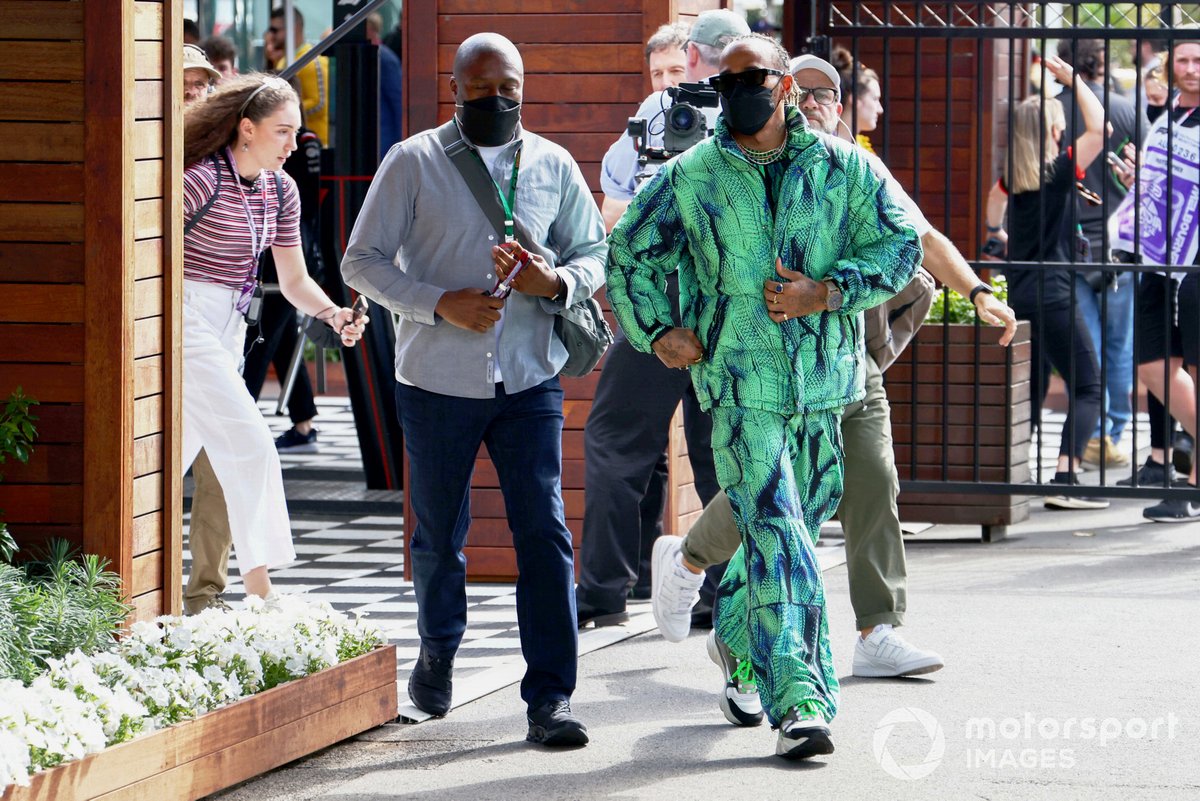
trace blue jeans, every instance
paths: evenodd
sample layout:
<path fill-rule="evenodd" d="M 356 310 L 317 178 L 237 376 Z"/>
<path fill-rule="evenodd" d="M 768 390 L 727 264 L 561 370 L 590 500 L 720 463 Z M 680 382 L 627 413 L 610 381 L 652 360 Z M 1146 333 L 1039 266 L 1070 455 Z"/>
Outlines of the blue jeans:
<path fill-rule="evenodd" d="M 1117 443 L 1132 416 L 1133 362 L 1133 320 L 1134 276 L 1130 273 L 1119 275 L 1116 289 L 1106 289 L 1107 297 L 1103 352 L 1101 354 L 1101 298 L 1087 283 L 1081 274 L 1076 274 L 1076 293 L 1078 308 L 1087 326 L 1105 369 L 1105 407 L 1094 437 L 1109 436 Z"/>
<path fill-rule="evenodd" d="M 415 518 L 410 529 L 410 555 L 418 608 L 418 629 L 424 646 L 438 656 L 454 656 L 461 642 L 467 621 L 465 542 L 470 524 L 470 483 L 479 446 L 485 443 L 498 475 L 519 569 L 516 591 L 518 625 L 527 670 L 521 686 L 522 697 L 531 709 L 552 700 L 569 699 L 576 685 L 577 641 L 572 540 L 565 523 L 561 489 L 563 394 L 557 376 L 531 389 L 510 395 L 498 383 L 494 399 L 473 399 L 442 395 L 398 383 L 396 390 L 397 407 L 411 468 L 405 480 Z"/>

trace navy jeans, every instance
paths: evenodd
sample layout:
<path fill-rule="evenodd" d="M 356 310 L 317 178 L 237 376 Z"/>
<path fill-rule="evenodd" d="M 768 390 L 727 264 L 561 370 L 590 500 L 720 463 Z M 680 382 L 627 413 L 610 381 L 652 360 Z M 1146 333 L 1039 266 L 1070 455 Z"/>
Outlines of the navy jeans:
<path fill-rule="evenodd" d="M 576 685 L 577 643 L 572 541 L 565 523 L 561 489 L 563 394 L 557 376 L 533 388 L 510 395 L 497 383 L 494 399 L 474 399 L 443 395 L 398 383 L 396 388 L 397 410 L 411 467 L 405 483 L 416 519 L 411 527 L 410 555 L 418 608 L 418 629 L 424 646 L 438 656 L 455 655 L 467 624 L 465 543 L 470 523 L 470 483 L 480 443 L 485 444 L 498 474 L 519 568 L 516 592 L 518 625 L 527 670 L 521 686 L 522 697 L 531 709 L 552 700 L 569 699 Z"/>

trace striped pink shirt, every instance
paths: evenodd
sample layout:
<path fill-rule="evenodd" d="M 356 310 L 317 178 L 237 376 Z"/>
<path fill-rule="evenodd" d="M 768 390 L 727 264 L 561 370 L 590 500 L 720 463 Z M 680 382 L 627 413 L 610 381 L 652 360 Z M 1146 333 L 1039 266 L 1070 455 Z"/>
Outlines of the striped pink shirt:
<path fill-rule="evenodd" d="M 257 270 L 250 225 L 237 185 L 239 179 L 223 156 L 218 156 L 219 168 L 222 172 L 218 197 L 199 222 L 184 238 L 184 275 L 186 279 L 203 281 L 242 290 Z M 275 177 L 265 170 L 252 187 L 242 186 L 261 248 L 301 246 L 299 227 L 300 205 L 298 191 L 291 177 L 281 172 L 283 195 L 283 210 L 280 216 Z M 210 157 L 185 169 L 183 206 L 185 222 L 217 191 L 216 170 Z"/>

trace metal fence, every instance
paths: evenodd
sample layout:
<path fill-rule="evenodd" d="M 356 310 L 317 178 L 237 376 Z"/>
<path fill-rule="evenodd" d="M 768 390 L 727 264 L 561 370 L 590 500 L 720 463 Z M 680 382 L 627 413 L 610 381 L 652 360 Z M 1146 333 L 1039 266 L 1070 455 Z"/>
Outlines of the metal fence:
<path fill-rule="evenodd" d="M 813 3 L 810 21 L 800 23 L 810 51 L 826 56 L 835 45 L 851 52 L 857 77 L 865 67 L 876 70 L 885 109 L 878 129 L 869 134 L 877 152 L 916 199 L 931 223 L 952 238 L 976 272 L 1035 275 L 1037 307 L 1018 309 L 1025 322 L 1019 345 L 999 352 L 985 328 L 928 324 L 903 360 L 887 376 L 904 498 L 932 506 L 948 498 L 987 506 L 995 498 L 1044 495 L 1161 498 L 1200 501 L 1200 492 L 1163 481 L 1148 485 L 1136 474 L 1148 437 L 1136 423 L 1146 409 L 1139 392 L 1138 350 L 1178 323 L 1173 317 L 1132 314 L 1132 366 L 1118 368 L 1132 386 L 1132 415 L 1121 441 L 1131 465 L 1118 469 L 1101 463 L 1069 487 L 1049 483 L 1055 468 L 1041 457 L 1046 450 L 1053 456 L 1060 435 L 1057 421 L 1036 426 L 1037 399 L 1030 396 L 1030 380 L 1062 345 L 1050 335 L 1052 316 L 1084 314 L 1085 289 L 1075 277 L 1098 273 L 1102 282 L 1089 300 L 1098 306 L 1100 337 L 1092 342 L 1103 388 L 1117 369 L 1108 351 L 1109 322 L 1118 311 L 1108 280 L 1130 283 L 1134 310 L 1149 309 L 1148 293 L 1163 292 L 1163 304 L 1177 292 L 1178 283 L 1145 277 L 1166 272 L 1180 280 L 1199 271 L 1189 256 L 1187 264 L 1153 264 L 1146 251 L 1154 244 L 1195 239 L 1195 212 L 1200 171 L 1178 125 L 1167 126 L 1165 230 L 1154 230 L 1153 220 L 1136 214 L 1132 246 L 1115 257 L 1108 225 L 1101 226 L 1088 263 L 1072 240 L 1065 260 L 988 258 L 985 210 L 997 179 L 1014 171 L 1014 116 L 1022 100 L 1054 82 L 1044 57 L 1061 50 L 1076 65 L 1081 54 L 1101 52 L 1106 72 L 1099 93 L 1107 129 L 1118 96 L 1126 96 L 1137 111 L 1146 95 L 1150 52 L 1170 52 L 1178 41 L 1200 41 L 1200 3 L 1123 3 L 869 2 L 836 0 Z M 1200 387 L 1177 379 L 1170 361 L 1151 361 L 1141 370 L 1162 369 L 1162 400 L 1194 434 Z M 1152 126 L 1139 110 L 1130 139 L 1138 150 L 1131 201 L 1136 211 L 1163 183 L 1153 181 L 1153 155 L 1143 148 Z M 1105 221 L 1115 213 L 1126 192 L 1114 178 L 1098 186 L 1089 201 L 1072 188 L 1065 211 L 1071 232 L 1079 232 L 1085 203 L 1093 203 Z M 1068 416 L 1075 416 L 1080 373 L 1073 326 L 1067 364 L 1058 359 Z M 1048 284 L 1066 274 L 1069 285 L 1069 309 L 1053 309 L 1045 303 Z M 1161 79 L 1170 98 L 1178 91 L 1176 72 L 1166 64 Z M 1038 145 L 1044 157 L 1057 147 L 1044 125 Z M 1103 392 L 1099 420 L 1107 420 L 1115 400 Z M 1068 453 L 1081 449 L 1075 432 L 1063 430 Z M 1200 341 L 1200 325 L 1185 325 L 1182 337 Z M 1100 157 L 1124 143 L 1106 137 Z M 1013 205 L 1009 202 L 1005 228 L 1011 231 Z M 857 111 L 851 110 L 850 125 L 858 131 Z M 1113 76 L 1127 76 L 1127 85 L 1118 85 Z M 1080 120 L 1069 128 L 1078 137 Z"/>

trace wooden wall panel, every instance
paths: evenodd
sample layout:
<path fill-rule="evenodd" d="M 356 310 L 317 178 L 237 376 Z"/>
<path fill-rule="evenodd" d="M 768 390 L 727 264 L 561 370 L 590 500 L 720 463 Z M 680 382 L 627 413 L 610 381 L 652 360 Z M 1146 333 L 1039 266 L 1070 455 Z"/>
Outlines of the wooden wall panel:
<path fill-rule="evenodd" d="M 83 17 L 82 4 L 75 2 L 46 2 L 42 0 L 3 0 L 0 4 L 0 39 L 23 40 L 83 40 Z"/>
<path fill-rule="evenodd" d="M 8 178 L 0 187 L 0 393 L 0 401 L 17 386 L 42 403 L 36 409 L 39 436 L 31 462 L 12 471 L 0 488 L 0 505 L 18 541 L 32 546 L 59 535 L 109 560 L 137 599 L 139 614 L 152 615 L 178 608 L 180 516 L 178 461 L 181 122 L 179 81 L 163 79 L 180 73 L 182 4 L 125 0 L 0 0 L 0 168 Z"/>
<path fill-rule="evenodd" d="M 83 124 L 24 123 L 0 121 L 0 162 L 82 162 L 84 130 Z"/>

